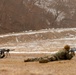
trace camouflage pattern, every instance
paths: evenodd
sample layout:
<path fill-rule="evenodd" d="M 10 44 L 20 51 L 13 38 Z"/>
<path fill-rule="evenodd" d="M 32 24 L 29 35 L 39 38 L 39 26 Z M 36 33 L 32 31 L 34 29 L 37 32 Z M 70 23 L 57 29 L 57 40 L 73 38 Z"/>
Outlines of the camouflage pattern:
<path fill-rule="evenodd" d="M 67 60 L 72 58 L 71 55 L 72 57 L 71 51 L 69 55 L 69 50 L 63 49 L 61 50 L 60 50 L 56 53 L 53 55 L 55 56 L 57 60 Z"/>
<path fill-rule="evenodd" d="M 40 61 L 38 60 L 42 58 L 29 58 L 25 60 L 23 61 L 25 62 L 29 62 L 38 61 Z"/>
<path fill-rule="evenodd" d="M 24 60 L 24 62 L 30 62 L 35 61 L 39 61 L 39 63 L 46 63 L 52 61 L 65 60 L 69 60 L 73 58 L 74 55 L 75 57 L 75 52 L 69 52 L 69 48 L 71 48 L 67 45 L 62 49 L 57 52 L 58 53 L 52 54 L 48 56 L 37 58 L 32 58 Z"/>

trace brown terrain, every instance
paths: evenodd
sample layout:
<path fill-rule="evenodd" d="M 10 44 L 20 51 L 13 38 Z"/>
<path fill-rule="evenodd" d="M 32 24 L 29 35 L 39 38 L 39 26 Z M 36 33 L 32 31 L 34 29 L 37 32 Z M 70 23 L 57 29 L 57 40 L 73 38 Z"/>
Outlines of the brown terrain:
<path fill-rule="evenodd" d="M 48 55 L 53 52 L 54 54 L 54 51 L 58 51 L 60 49 L 64 47 L 64 45 L 68 44 L 72 47 L 76 47 L 76 0 L 0 0 L 0 48 L 5 48 L 14 49 L 14 51 L 10 51 L 10 55 L 2 59 L 0 59 L 0 75 L 76 75 L 76 56 L 71 60 L 67 60 L 51 62 L 42 64 L 38 62 L 30 62 L 26 63 L 25 64 L 24 59 L 35 57 L 39 57 L 43 56 Z"/>
<path fill-rule="evenodd" d="M 9 75 L 76 75 L 76 56 L 71 60 L 67 60 L 59 61 L 51 62 L 42 64 L 38 62 L 31 62 L 25 63 L 24 60 L 25 59 L 29 57 L 29 56 L 30 55 L 22 54 L 12 54 L 6 58 L 0 59 L 0 75 L 6 75 L 4 74 Z M 32 56 L 36 57 L 39 57 L 39 53 L 38 55 L 33 54 L 31 55 L 30 56 L 34 55 Z M 41 54 L 40 56 L 42 56 Z"/>
<path fill-rule="evenodd" d="M 39 57 L 47 55 L 51 54 L 49 53 L 55 51 L 56 51 L 62 48 L 65 44 L 69 44 L 72 47 L 76 47 L 76 42 L 75 38 L 76 34 L 76 29 L 70 28 L 72 29 L 66 28 L 68 29 L 54 29 L 44 30 L 34 31 L 19 33 L 8 34 L 4 35 L 0 35 L 0 47 L 3 48 L 15 49 L 15 51 L 10 51 L 10 55 L 9 55 L 6 57 L 2 59 L 0 59 L 0 75 L 6 75 L 4 74 L 9 75 L 76 75 L 76 56 L 71 60 L 56 61 L 54 62 L 44 63 L 42 64 L 38 62 L 29 62 L 25 63 L 24 60 L 25 59 L 35 57 Z"/>

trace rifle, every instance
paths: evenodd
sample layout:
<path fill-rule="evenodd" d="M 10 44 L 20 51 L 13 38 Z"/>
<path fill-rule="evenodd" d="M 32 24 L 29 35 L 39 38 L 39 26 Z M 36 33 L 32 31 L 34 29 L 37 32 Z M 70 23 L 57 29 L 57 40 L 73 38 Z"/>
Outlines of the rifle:
<path fill-rule="evenodd" d="M 3 49 L 4 52 L 14 51 L 14 49 Z"/>
<path fill-rule="evenodd" d="M 0 58 L 2 58 L 5 57 L 5 51 L 7 55 L 9 54 L 9 51 L 14 51 L 14 49 L 0 49 Z M 6 56 L 7 57 L 7 56 Z"/>
<path fill-rule="evenodd" d="M 71 52 L 75 52 L 76 50 L 76 48 L 72 48 L 68 51 Z"/>

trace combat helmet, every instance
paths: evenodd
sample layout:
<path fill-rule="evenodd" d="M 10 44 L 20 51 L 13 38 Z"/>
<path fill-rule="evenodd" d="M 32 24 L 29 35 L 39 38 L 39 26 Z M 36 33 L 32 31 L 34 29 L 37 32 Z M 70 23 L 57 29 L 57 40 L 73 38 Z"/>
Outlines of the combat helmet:
<path fill-rule="evenodd" d="M 70 48 L 70 46 L 69 45 L 65 45 L 64 48 L 64 49 L 69 50 Z"/>

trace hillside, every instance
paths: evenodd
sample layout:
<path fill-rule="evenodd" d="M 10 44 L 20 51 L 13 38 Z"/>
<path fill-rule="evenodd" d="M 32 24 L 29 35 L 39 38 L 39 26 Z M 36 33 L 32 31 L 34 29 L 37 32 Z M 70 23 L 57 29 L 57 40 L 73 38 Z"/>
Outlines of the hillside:
<path fill-rule="evenodd" d="M 36 30 L 52 28 L 71 28 L 76 27 L 76 0 L 0 0 L 0 34 L 14 32 L 19 32 L 29 30 Z"/>

